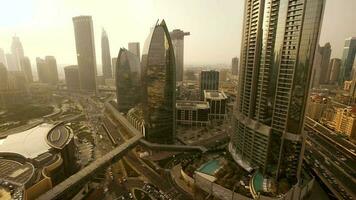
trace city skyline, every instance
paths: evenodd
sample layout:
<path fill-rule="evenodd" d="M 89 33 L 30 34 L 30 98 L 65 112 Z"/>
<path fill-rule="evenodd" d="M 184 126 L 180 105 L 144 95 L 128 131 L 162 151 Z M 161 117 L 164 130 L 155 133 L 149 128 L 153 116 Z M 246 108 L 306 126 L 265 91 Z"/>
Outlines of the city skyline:
<path fill-rule="evenodd" d="M 57 58 L 59 66 L 76 63 L 75 45 L 71 42 L 65 43 L 59 41 L 74 41 L 73 30 L 71 22 L 71 18 L 78 15 L 89 15 L 93 16 L 95 44 L 98 48 L 100 44 L 101 27 L 105 27 L 110 36 L 110 50 L 115 57 L 121 47 L 127 48 L 127 41 L 139 41 L 142 45 L 149 31 L 146 27 L 153 27 L 152 21 L 159 19 L 164 19 L 171 22 L 170 31 L 177 28 L 190 31 L 192 35 L 186 40 L 185 49 L 185 65 L 206 65 L 223 64 L 230 65 L 231 58 L 240 55 L 243 6 L 243 1 L 227 1 L 222 4 L 215 0 L 205 3 L 205 7 L 199 7 L 202 1 L 191 2 L 192 8 L 185 8 L 184 3 L 178 2 L 164 2 L 160 0 L 146 1 L 135 0 L 130 2 L 125 0 L 118 2 L 127 10 L 135 9 L 142 13 L 142 18 L 126 12 L 114 15 L 104 9 L 114 9 L 113 1 L 102 6 L 103 10 L 97 8 L 100 1 L 71 3 L 68 1 L 55 1 L 48 3 L 42 0 L 23 2 L 25 9 L 20 16 L 5 22 L 0 22 L 0 46 L 6 53 L 10 52 L 11 39 L 15 35 L 20 38 L 24 49 L 28 54 L 34 69 L 35 57 L 42 55 L 53 55 Z M 356 35 L 356 28 L 352 26 L 346 26 L 356 15 L 352 10 L 356 2 L 347 0 L 348 3 L 340 4 L 334 1 L 327 1 L 320 39 L 320 45 L 330 42 L 332 49 L 331 58 L 341 58 L 345 39 Z M 3 12 L 0 17 L 11 18 L 12 13 Z M 4 6 L 10 8 L 14 7 L 18 1 L 13 1 Z M 100 51 L 96 51 L 97 63 L 101 63 Z M 205 20 L 204 25 L 199 22 L 206 18 L 210 19 L 210 15 L 215 17 L 211 20 Z M 167 8 L 174 8 L 173 12 L 168 12 Z M 114 23 L 110 23 L 112 18 L 118 19 Z M 29 25 L 35 28 L 28 31 Z M 186 20 L 188 16 L 195 20 Z M 341 20 L 345 23 L 335 23 Z M 179 18 L 180 13 L 185 14 Z M 204 12 L 209 9 L 212 12 Z M 130 24 L 137 24 L 135 27 Z M 237 20 L 228 20 L 232 18 Z"/>

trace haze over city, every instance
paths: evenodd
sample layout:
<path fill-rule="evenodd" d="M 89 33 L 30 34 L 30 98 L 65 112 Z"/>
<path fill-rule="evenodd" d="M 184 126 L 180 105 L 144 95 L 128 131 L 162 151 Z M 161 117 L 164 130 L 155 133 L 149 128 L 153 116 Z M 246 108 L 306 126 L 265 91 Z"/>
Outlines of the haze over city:
<path fill-rule="evenodd" d="M 356 0 L 89 0 L 13 0 L 1 3 L 0 22 L 0 200 L 221 200 L 356 200 Z"/>
<path fill-rule="evenodd" d="M 158 19 L 164 19 L 169 22 L 168 26 L 169 30 L 178 29 L 190 31 L 191 35 L 186 38 L 185 49 L 185 65 L 201 65 L 230 64 L 230 58 L 240 55 L 243 12 L 244 0 L 182 0 L 176 1 L 168 0 L 105 0 L 107 1 L 93 0 L 13 0 L 3 2 L 2 7 L 6 8 L 0 14 L 0 46 L 8 52 L 13 34 L 19 36 L 27 54 L 32 60 L 37 56 L 49 54 L 56 56 L 58 64 L 72 64 L 76 63 L 73 27 L 71 20 L 72 16 L 83 15 L 89 15 L 93 16 L 97 61 L 101 64 L 100 51 L 100 45 L 101 29 L 104 28 L 107 32 L 109 37 L 112 56 L 117 56 L 120 47 L 126 47 L 128 41 L 137 41 L 143 44 L 151 28 Z M 341 57 L 344 39 L 356 34 L 356 26 L 349 26 L 356 18 L 356 0 L 328 0 L 326 3 L 324 19 L 320 39 L 320 45 L 330 41 L 332 45 L 332 57 Z"/>

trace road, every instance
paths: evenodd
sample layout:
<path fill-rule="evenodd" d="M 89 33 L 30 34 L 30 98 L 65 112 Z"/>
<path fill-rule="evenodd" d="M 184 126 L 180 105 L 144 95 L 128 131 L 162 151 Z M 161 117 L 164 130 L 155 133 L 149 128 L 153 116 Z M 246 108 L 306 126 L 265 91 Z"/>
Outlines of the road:
<path fill-rule="evenodd" d="M 351 143 L 337 136 L 337 134 L 320 124 L 310 119 L 307 119 L 305 130 L 307 134 L 306 144 L 305 159 L 310 166 L 324 183 L 332 192 L 336 197 L 344 199 L 356 199 L 356 192 L 354 188 L 356 188 L 356 157 L 353 151 L 354 145 Z M 345 143 L 347 147 L 343 146 Z"/>

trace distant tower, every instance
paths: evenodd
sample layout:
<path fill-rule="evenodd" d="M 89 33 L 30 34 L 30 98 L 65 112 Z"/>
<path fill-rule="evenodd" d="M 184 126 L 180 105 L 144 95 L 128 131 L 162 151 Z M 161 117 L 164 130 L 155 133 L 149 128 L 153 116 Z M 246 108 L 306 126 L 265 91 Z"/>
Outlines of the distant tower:
<path fill-rule="evenodd" d="M 112 71 L 115 79 L 116 73 L 116 67 L 117 61 L 117 57 L 113 57 L 111 60 L 112 66 Z"/>
<path fill-rule="evenodd" d="M 91 16 L 76 16 L 78 17 L 73 17 L 73 21 L 74 27 L 76 48 L 79 73 L 80 84 L 81 90 L 86 91 L 96 92 L 97 87 L 96 84 L 96 79 L 97 73 L 96 68 L 95 45 L 94 41 L 93 24 Z"/>
<path fill-rule="evenodd" d="M 103 77 L 106 79 L 112 78 L 112 69 L 111 62 L 110 49 L 108 37 L 106 32 L 103 28 L 102 32 L 101 41 L 101 47 L 102 65 Z"/>
<path fill-rule="evenodd" d="M 329 66 L 330 59 L 331 53 L 331 47 L 330 43 L 326 43 L 324 46 L 319 48 L 320 53 L 322 57 L 321 58 L 321 67 L 320 80 L 320 84 L 328 84 L 331 71 L 331 69 Z"/>
<path fill-rule="evenodd" d="M 203 70 L 202 72 L 201 70 L 200 83 L 200 96 L 202 101 L 204 98 L 204 90 L 215 90 L 215 91 L 219 90 L 219 71 L 215 70 Z"/>
<path fill-rule="evenodd" d="M 11 71 L 20 71 L 21 58 L 22 60 L 24 57 L 24 52 L 22 44 L 19 38 L 20 37 L 15 36 L 12 38 L 11 51 L 12 55 L 14 56 L 15 62 L 15 68 Z"/>
<path fill-rule="evenodd" d="M 49 83 L 49 79 L 48 68 L 45 60 L 38 57 L 37 56 L 36 61 L 38 77 L 39 82 L 44 83 Z"/>
<path fill-rule="evenodd" d="M 237 57 L 233 57 L 235 58 L 232 58 L 232 74 L 234 75 L 238 75 L 238 66 L 239 62 L 238 64 L 239 61 Z"/>
<path fill-rule="evenodd" d="M 314 56 L 320 33 L 325 0 L 245 0 L 245 6 L 240 61 L 240 67 L 238 89 L 230 143 L 228 148 L 234 160 L 247 171 L 257 169 L 266 177 L 270 177 L 276 180 L 286 179 L 290 185 L 301 183 L 300 177 L 303 159 L 305 132 L 303 131 L 305 111 L 308 98 Z"/>
<path fill-rule="evenodd" d="M 2 63 L 0 63 L 0 94 L 2 90 L 7 90 L 8 88 L 8 73 L 6 68 L 4 64 Z"/>
<path fill-rule="evenodd" d="M 140 58 L 140 43 L 138 42 L 132 42 L 128 43 L 128 51 L 129 51 L 137 56 L 138 56 L 139 60 Z"/>
<path fill-rule="evenodd" d="M 5 65 L 3 66 L 7 66 L 7 64 L 5 56 L 3 49 L 0 48 L 0 63 L 3 63 Z"/>
<path fill-rule="evenodd" d="M 351 80 L 352 76 L 352 69 L 355 58 L 356 52 L 356 37 L 352 37 L 345 40 L 345 41 L 342 59 L 342 63 L 339 76 L 339 84 L 340 86 L 344 84 L 344 81 Z"/>
<path fill-rule="evenodd" d="M 176 95 L 175 68 L 174 51 L 168 30 L 164 20 L 160 24 L 156 24 L 155 27 L 151 29 L 151 32 L 145 43 L 142 54 L 143 83 L 144 83 L 143 102 L 145 129 L 145 138 L 151 142 L 160 143 L 173 143 L 175 135 L 175 93 Z"/>
<path fill-rule="evenodd" d="M 329 82 L 332 84 L 333 84 L 337 83 L 340 71 L 342 61 L 340 60 L 342 59 L 334 58 L 332 60 L 331 58 L 330 65 L 329 63 L 331 69 L 330 78 Z"/>
<path fill-rule="evenodd" d="M 21 59 L 21 71 L 23 71 L 25 75 L 27 82 L 32 83 L 30 82 L 34 82 L 33 81 L 32 69 L 30 61 L 28 57 L 23 57 L 25 58 Z"/>
<path fill-rule="evenodd" d="M 141 77 L 141 68 L 140 61 L 138 56 L 123 48 L 121 48 L 119 52 L 118 59 L 116 66 L 116 80 L 117 100 L 117 104 L 119 112 L 127 113 L 130 109 L 135 107 L 136 105 L 140 103 L 141 99 L 142 90 Z"/>
<path fill-rule="evenodd" d="M 6 54 L 5 57 L 6 55 L 6 59 L 7 67 L 8 71 L 18 71 L 19 69 L 18 70 L 18 65 L 15 63 L 17 63 L 16 58 L 13 54 Z"/>
<path fill-rule="evenodd" d="M 66 84 L 67 88 L 67 90 L 72 91 L 76 91 L 80 90 L 80 86 L 79 75 L 78 66 L 74 65 L 70 66 L 68 66 L 64 67 L 65 79 Z"/>
<path fill-rule="evenodd" d="M 45 59 L 46 65 L 48 73 L 48 80 L 50 84 L 57 84 L 59 79 L 58 78 L 58 73 L 57 64 L 56 60 L 54 56 L 46 56 Z"/>
<path fill-rule="evenodd" d="M 176 81 L 183 81 L 184 67 L 184 37 L 190 35 L 190 32 L 185 32 L 179 29 L 176 29 L 171 32 L 170 33 L 171 38 L 174 50 L 176 63 Z"/>

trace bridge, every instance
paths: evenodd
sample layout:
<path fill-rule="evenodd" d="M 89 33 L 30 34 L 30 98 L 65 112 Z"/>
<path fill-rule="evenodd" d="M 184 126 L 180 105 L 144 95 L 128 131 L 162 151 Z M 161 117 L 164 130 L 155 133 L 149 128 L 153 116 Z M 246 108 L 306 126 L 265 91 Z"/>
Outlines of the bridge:
<path fill-rule="evenodd" d="M 133 137 L 129 138 L 126 142 L 119 146 L 118 146 L 108 153 L 100 158 L 94 161 L 90 164 L 65 180 L 53 188 L 42 195 L 38 198 L 39 200 L 58 199 L 69 199 L 70 195 L 71 195 L 77 191 L 79 191 L 80 187 L 91 180 L 95 175 L 104 170 L 114 163 L 121 159 L 128 151 L 137 145 L 139 141 L 142 137 L 141 133 L 132 126 L 120 113 L 116 112 L 117 119 L 120 123 Z"/>

